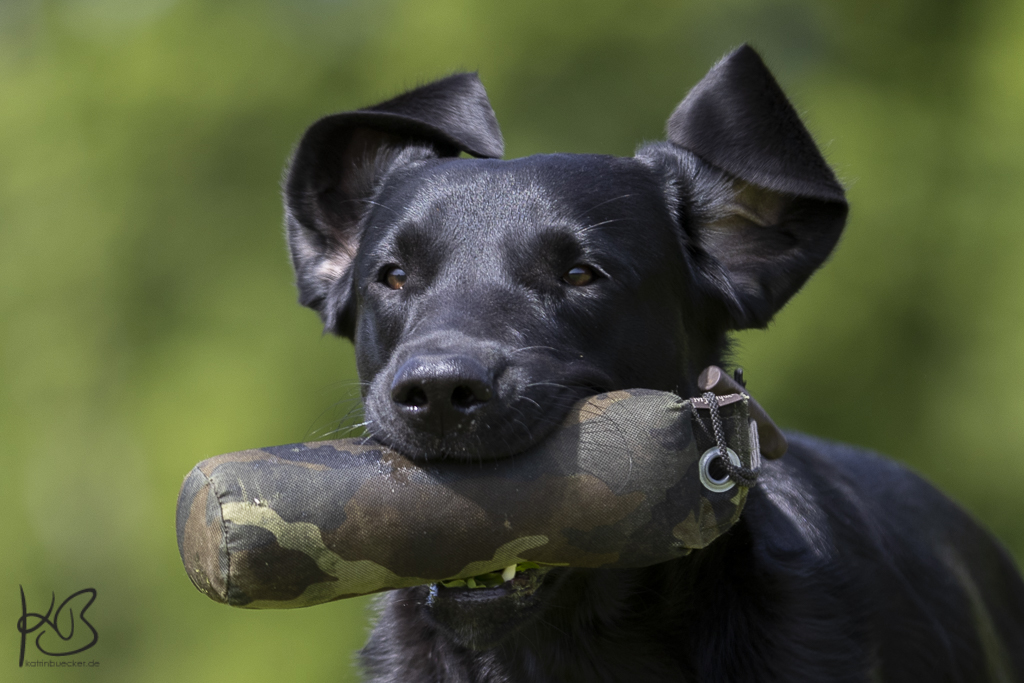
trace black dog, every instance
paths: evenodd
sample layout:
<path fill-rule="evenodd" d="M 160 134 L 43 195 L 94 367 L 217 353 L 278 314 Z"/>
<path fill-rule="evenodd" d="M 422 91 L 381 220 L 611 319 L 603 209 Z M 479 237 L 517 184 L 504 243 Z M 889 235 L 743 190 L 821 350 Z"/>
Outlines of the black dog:
<path fill-rule="evenodd" d="M 483 88 L 473 74 L 454 75 L 371 108 L 324 118 L 308 129 L 294 157 L 286 186 L 288 235 L 302 303 L 318 311 L 329 331 L 354 339 L 369 428 L 377 439 L 417 457 L 480 458 L 516 454 L 544 437 L 578 398 L 598 392 L 639 386 L 695 396 L 698 371 L 722 360 L 730 330 L 764 326 L 825 260 L 838 240 L 847 212 L 843 190 L 757 53 L 745 46 L 727 56 L 689 94 L 668 120 L 668 141 L 642 146 L 633 158 L 554 154 L 500 162 L 503 141 Z M 550 570 L 533 591 L 423 587 L 390 592 L 382 601 L 380 620 L 360 658 L 368 676 L 378 681 L 1017 681 L 1024 677 L 1024 587 L 1007 553 L 963 512 L 916 476 L 869 453 L 793 434 L 788 455 L 765 466 L 738 525 L 710 546 L 679 560 L 639 570 Z"/>

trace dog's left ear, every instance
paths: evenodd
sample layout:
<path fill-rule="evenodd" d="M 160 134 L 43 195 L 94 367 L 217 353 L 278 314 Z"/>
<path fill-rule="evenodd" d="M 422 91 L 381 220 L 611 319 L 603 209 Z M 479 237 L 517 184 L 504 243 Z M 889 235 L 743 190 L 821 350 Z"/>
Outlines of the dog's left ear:
<path fill-rule="evenodd" d="M 840 237 L 847 213 L 844 191 L 770 72 L 753 49 L 744 45 L 721 60 L 679 105 L 667 123 L 669 144 L 658 143 L 641 148 L 636 157 L 665 175 L 669 205 L 678 220 L 691 268 L 706 292 L 723 304 L 733 329 L 763 327 L 826 259 Z"/>

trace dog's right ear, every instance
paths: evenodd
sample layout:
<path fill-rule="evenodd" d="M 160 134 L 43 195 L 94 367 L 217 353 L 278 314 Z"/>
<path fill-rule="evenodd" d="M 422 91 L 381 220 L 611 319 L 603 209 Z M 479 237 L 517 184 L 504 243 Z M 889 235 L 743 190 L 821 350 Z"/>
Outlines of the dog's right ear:
<path fill-rule="evenodd" d="M 501 157 L 504 147 L 498 124 L 483 87 L 475 73 L 462 73 L 422 86 L 383 103 L 365 109 L 328 116 L 314 123 L 305 133 L 294 154 L 286 177 L 284 196 L 289 247 L 297 281 L 300 303 L 319 312 L 327 331 L 351 337 L 354 331 L 354 313 L 351 298 L 351 265 L 359 245 L 362 220 L 385 176 L 400 166 L 419 159 L 457 156 L 461 151 L 477 157 Z"/>

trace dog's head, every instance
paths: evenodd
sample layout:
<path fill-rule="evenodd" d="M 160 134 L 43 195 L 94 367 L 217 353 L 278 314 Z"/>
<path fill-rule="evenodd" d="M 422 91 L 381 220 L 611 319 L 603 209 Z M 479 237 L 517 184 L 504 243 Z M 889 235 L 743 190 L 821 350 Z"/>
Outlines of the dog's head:
<path fill-rule="evenodd" d="M 825 260 L 840 235 L 847 214 L 843 190 L 768 70 L 753 50 L 743 46 L 722 60 L 687 96 L 667 121 L 667 142 L 643 145 L 632 158 L 554 154 L 504 161 L 502 137 L 482 85 L 473 73 L 451 76 L 367 109 L 325 117 L 308 129 L 293 157 L 285 189 L 288 237 L 302 303 L 318 311 L 328 330 L 354 340 L 369 429 L 377 438 L 412 457 L 493 458 L 521 452 L 544 436 L 579 397 L 601 391 L 638 387 L 692 394 L 698 370 L 719 360 L 730 330 L 764 326 Z"/>

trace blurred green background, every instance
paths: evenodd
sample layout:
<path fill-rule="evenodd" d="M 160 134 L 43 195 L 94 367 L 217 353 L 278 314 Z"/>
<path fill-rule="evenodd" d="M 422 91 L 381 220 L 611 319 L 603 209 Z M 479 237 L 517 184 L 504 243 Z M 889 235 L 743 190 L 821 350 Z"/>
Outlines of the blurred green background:
<path fill-rule="evenodd" d="M 248 612 L 214 604 L 191 587 L 178 560 L 172 517 L 181 478 L 197 461 L 221 452 L 308 439 L 331 428 L 357 395 L 350 344 L 321 336 L 317 318 L 297 305 L 282 237 L 279 183 L 285 159 L 306 126 L 323 114 L 370 104 L 455 69 L 479 69 L 502 125 L 510 157 L 553 151 L 630 154 L 637 142 L 659 138 L 672 107 L 723 53 L 746 40 L 760 49 L 849 189 L 851 220 L 835 257 L 766 331 L 740 334 L 735 360 L 746 367 L 751 387 L 780 424 L 875 448 L 915 467 L 973 512 L 1023 560 L 1024 408 L 1024 230 L 1024 3 L 1002 0 L 637 2 L 633 1 L 310 0 L 3 0 L 0 7 L 0 535 L 0 679 L 194 681 L 353 680 L 352 654 L 366 636 L 371 601 L 355 600 L 290 612 Z M 17 670 L 21 584 L 33 610 L 87 586 L 100 592 L 90 612 L 101 641 L 79 658 L 102 663 L 98 671 Z"/>

